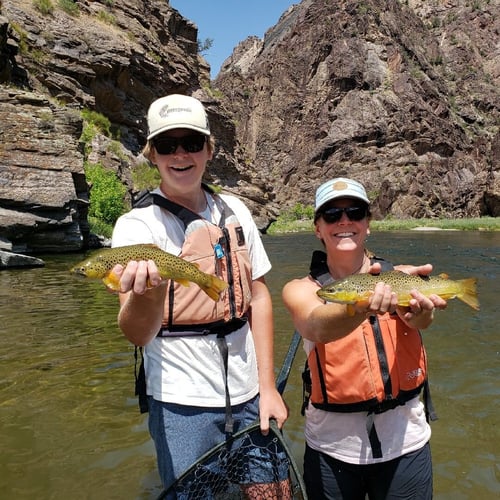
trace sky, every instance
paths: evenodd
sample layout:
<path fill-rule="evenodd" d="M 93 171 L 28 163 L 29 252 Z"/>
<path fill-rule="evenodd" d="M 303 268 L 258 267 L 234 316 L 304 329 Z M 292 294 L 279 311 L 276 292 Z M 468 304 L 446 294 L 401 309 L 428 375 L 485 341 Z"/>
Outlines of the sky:
<path fill-rule="evenodd" d="M 203 43 L 206 39 L 213 39 L 211 48 L 203 52 L 203 56 L 211 66 L 211 77 L 215 78 L 222 64 L 238 44 L 249 36 L 257 36 L 262 39 L 267 30 L 276 24 L 280 17 L 291 5 L 299 3 L 299 0 L 170 0 L 170 5 L 184 17 L 195 23 L 198 28 L 198 40 Z"/>

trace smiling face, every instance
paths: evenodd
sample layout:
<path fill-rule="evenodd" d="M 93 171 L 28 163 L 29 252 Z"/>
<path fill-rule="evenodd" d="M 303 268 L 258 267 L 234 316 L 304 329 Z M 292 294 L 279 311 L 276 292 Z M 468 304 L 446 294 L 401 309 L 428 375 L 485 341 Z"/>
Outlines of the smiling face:
<path fill-rule="evenodd" d="M 327 222 L 328 217 L 319 216 L 315 223 L 315 233 L 318 238 L 323 241 L 328 251 L 347 252 L 360 251 L 364 251 L 364 244 L 366 237 L 370 234 L 369 225 L 369 216 L 365 216 L 360 220 L 353 220 L 344 212 L 342 212 L 339 220 L 332 222 Z M 320 208 L 319 213 L 329 209 L 355 207 L 366 207 L 366 204 L 360 200 L 349 198 L 339 198 L 332 201 Z"/>
<path fill-rule="evenodd" d="M 160 154 L 153 145 L 151 149 L 151 160 L 157 167 L 161 177 L 161 188 L 163 192 L 173 195 L 181 195 L 199 189 L 206 166 L 207 161 L 211 159 L 213 154 L 211 145 L 208 136 L 202 148 L 199 152 L 188 152 L 180 143 L 173 153 L 167 154 Z M 197 133 L 188 129 L 174 129 L 163 133 L 160 137 L 173 138 L 183 138 L 195 135 Z"/>

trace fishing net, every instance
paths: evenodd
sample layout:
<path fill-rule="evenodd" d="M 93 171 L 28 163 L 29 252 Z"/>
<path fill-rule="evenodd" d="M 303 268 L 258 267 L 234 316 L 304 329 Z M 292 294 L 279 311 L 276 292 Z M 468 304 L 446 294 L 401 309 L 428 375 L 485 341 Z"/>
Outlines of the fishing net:
<path fill-rule="evenodd" d="M 218 445 L 212 448 L 178 478 L 174 484 L 162 492 L 158 499 L 179 500 L 220 500 L 224 499 L 283 500 L 307 500 L 305 489 L 300 472 L 291 451 L 275 421 L 271 420 L 269 433 L 266 437 L 262 435 L 258 421 L 239 431 Z M 299 334 L 295 331 L 277 381 L 277 387 L 280 393 L 284 391 L 290 370 L 300 339 Z"/>
<path fill-rule="evenodd" d="M 305 500 L 306 496 L 300 473 L 286 442 L 275 422 L 271 423 L 269 435 L 265 438 L 261 433 L 259 423 L 255 422 L 208 452 L 191 467 L 167 490 L 158 498 L 183 500 L 236 499 L 282 500 L 295 499 Z M 264 473 L 266 477 L 265 483 L 258 477 Z"/>

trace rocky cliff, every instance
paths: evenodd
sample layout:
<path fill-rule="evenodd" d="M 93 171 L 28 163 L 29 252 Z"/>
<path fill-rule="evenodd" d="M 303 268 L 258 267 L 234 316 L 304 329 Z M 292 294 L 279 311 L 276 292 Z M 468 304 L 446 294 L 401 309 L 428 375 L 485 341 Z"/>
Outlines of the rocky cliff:
<path fill-rule="evenodd" d="M 140 156 L 146 131 L 145 113 L 149 105 L 156 97 L 173 92 L 193 94 L 205 103 L 218 141 L 218 155 L 213 167 L 215 179 L 227 177 L 221 182 L 234 185 L 238 176 L 234 157 L 234 128 L 219 103 L 202 89 L 209 87 L 209 68 L 198 52 L 196 25 L 182 17 L 164 1 L 101 1 L 45 2 L 52 10 L 41 12 L 32 0 L 1 1 L 0 34 L 0 212 L 0 248 L 25 252 L 45 252 L 77 250 L 86 245 L 88 234 L 87 216 L 88 190 L 83 168 L 85 155 L 90 162 L 99 162 L 119 175 L 132 191 L 129 167 L 137 161 L 145 161 Z M 94 110 L 110 119 L 114 137 L 119 137 L 120 151 L 112 147 L 109 138 L 98 135 L 85 153 L 79 141 L 82 130 L 80 110 Z"/>
<path fill-rule="evenodd" d="M 251 38 L 240 44 L 223 66 L 214 84 L 230 105 L 237 127 L 237 138 L 256 174 L 271 187 L 277 211 L 283 206 L 301 202 L 310 205 L 316 185 L 328 178 L 344 174 L 359 179 L 367 186 L 378 216 L 411 217 L 463 217 L 500 214 L 500 180 L 498 171 L 500 98 L 499 2 L 432 1 L 425 2 L 304 0 L 288 10 L 262 40 Z"/>
<path fill-rule="evenodd" d="M 254 37 L 239 44 L 214 83 L 209 81 L 208 65 L 198 53 L 197 27 L 169 6 L 168 0 L 38 2 L 31 0 L 0 1 L 0 248 L 31 253 L 78 250 L 87 243 L 88 188 L 83 169 L 84 158 L 116 171 L 133 193 L 129 167 L 143 160 L 140 155 L 146 131 L 145 111 L 155 97 L 173 92 L 192 93 L 206 104 L 217 143 L 216 155 L 206 179 L 246 199 L 262 229 L 284 208 L 299 202 L 311 204 L 316 184 L 333 175 L 350 175 L 365 182 L 379 214 L 399 217 L 500 215 L 500 189 L 498 177 L 499 135 L 498 131 L 500 62 L 498 3 L 489 1 L 407 2 L 305 0 L 289 9 L 262 40 Z M 107 137 L 98 136 L 85 151 L 80 142 L 83 109 L 94 110 L 109 118 L 121 149 L 117 152 Z M 50 11 L 40 11 L 40 4 L 53 5 Z"/>

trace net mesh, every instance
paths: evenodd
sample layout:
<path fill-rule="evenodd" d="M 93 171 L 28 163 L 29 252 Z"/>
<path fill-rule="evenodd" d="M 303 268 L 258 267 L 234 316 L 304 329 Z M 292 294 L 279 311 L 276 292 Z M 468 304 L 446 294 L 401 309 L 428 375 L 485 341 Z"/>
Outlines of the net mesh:
<path fill-rule="evenodd" d="M 262 436 L 258 421 L 219 445 L 204 456 L 186 472 L 166 491 L 159 498 L 183 500 L 235 499 L 282 500 L 294 499 L 307 500 L 300 473 L 281 432 L 272 421 L 268 437 Z"/>

